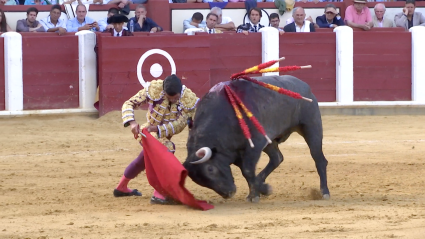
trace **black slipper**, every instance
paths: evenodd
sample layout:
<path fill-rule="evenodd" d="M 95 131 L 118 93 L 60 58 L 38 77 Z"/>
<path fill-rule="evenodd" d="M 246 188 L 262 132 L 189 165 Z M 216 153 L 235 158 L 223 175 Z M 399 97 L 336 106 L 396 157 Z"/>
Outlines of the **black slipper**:
<path fill-rule="evenodd" d="M 142 196 L 142 193 L 140 192 L 136 189 L 135 189 L 131 192 L 127 193 L 120 191 L 116 189 L 114 189 L 113 194 L 116 197 L 134 196 Z"/>

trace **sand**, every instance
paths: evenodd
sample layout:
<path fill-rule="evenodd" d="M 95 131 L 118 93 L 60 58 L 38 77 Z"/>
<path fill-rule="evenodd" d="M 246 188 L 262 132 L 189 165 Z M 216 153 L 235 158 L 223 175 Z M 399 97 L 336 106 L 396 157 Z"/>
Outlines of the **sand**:
<path fill-rule="evenodd" d="M 70 116 L 37 116 L 0 119 L 0 238 L 333 238 L 425 238 L 425 116 L 324 116 L 324 153 L 328 160 L 328 180 L 331 197 L 330 201 L 318 200 L 319 178 L 307 146 L 300 136 L 293 134 L 286 143 L 279 145 L 286 159 L 266 180 L 273 188 L 274 193 L 268 197 L 262 197 L 258 205 L 244 201 L 248 191 L 246 182 L 237 167 L 232 168 L 238 190 L 232 199 L 224 200 L 214 192 L 195 184 L 188 177 L 186 186 L 197 198 L 207 200 L 215 205 L 215 210 L 201 211 L 180 205 L 174 206 L 152 205 L 148 202 L 153 190 L 149 185 L 143 172 L 128 185 L 142 192 L 143 197 L 114 198 L 112 192 L 125 168 L 138 154 L 141 149 L 127 128 L 122 128 L 120 112 L 112 112 L 101 118 L 86 115 Z M 186 155 L 187 130 L 173 138 L 177 148 L 176 156 L 183 162 Z M 266 165 L 268 159 L 263 155 L 258 166 L 259 170 Z M 144 120 L 144 111 L 139 111 L 136 119 Z"/>

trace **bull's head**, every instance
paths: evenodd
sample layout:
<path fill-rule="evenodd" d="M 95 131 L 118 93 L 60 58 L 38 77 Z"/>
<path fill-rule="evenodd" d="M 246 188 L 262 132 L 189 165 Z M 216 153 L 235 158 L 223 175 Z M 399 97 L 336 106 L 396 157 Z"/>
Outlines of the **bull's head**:
<path fill-rule="evenodd" d="M 204 147 L 197 150 L 196 153 L 189 149 L 188 155 L 187 159 L 183 165 L 188 171 L 189 177 L 196 183 L 202 186 L 209 188 L 213 190 L 224 198 L 230 198 L 236 193 L 236 188 L 230 167 L 230 164 L 226 156 L 221 154 L 215 150 L 208 147 Z"/>

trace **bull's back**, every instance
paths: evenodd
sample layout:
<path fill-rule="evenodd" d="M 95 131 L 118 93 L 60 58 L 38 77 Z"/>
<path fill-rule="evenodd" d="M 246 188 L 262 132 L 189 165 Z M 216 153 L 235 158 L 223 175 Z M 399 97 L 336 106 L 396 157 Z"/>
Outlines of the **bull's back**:
<path fill-rule="evenodd" d="M 243 100 L 266 129 L 270 133 L 274 132 L 279 133 L 292 131 L 290 130 L 299 125 L 310 117 L 316 117 L 320 114 L 317 101 L 308 84 L 297 78 L 289 75 L 282 76 L 273 76 L 255 77 L 256 80 L 292 91 L 298 93 L 307 98 L 311 98 L 314 102 L 309 102 L 304 100 L 296 99 L 289 96 L 280 94 L 274 91 L 248 81 L 239 81 L 232 84 L 234 89 Z"/>

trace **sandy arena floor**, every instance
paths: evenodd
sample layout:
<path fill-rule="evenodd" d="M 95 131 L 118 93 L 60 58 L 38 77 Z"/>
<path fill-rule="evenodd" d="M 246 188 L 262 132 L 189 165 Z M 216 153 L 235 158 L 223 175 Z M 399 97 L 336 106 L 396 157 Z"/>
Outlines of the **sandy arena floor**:
<path fill-rule="evenodd" d="M 149 199 L 153 190 L 148 184 L 144 172 L 129 184 L 143 192 L 143 197 L 114 198 L 112 192 L 125 168 L 139 152 L 140 148 L 129 130 L 122 127 L 120 112 L 113 112 L 99 119 L 92 116 L 53 116 L 0 119 L 0 238 L 234 238 L 425 238 L 425 116 L 324 116 L 324 152 L 329 162 L 328 177 L 331 201 L 316 200 L 319 180 L 314 164 L 306 145 L 300 136 L 294 135 L 280 147 L 286 159 L 267 180 L 273 187 L 275 193 L 256 204 L 244 202 L 248 191 L 246 182 L 237 168 L 233 170 L 238 191 L 234 198 L 226 201 L 212 191 L 194 184 L 188 177 L 186 186 L 197 198 L 211 201 L 215 205 L 215 209 L 203 212 L 183 206 L 150 205 Z M 181 161 L 185 160 L 187 131 L 173 138 L 177 148 L 177 156 Z M 264 156 L 257 167 L 263 168 L 268 160 Z M 144 111 L 137 113 L 137 119 L 145 119 Z"/>

